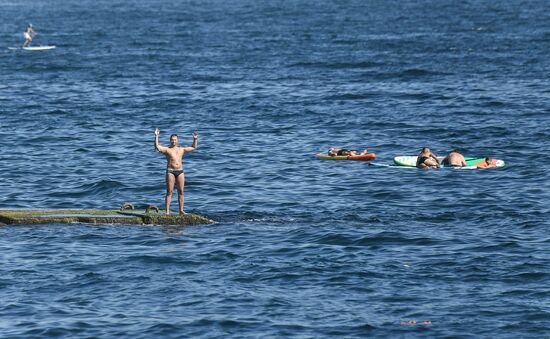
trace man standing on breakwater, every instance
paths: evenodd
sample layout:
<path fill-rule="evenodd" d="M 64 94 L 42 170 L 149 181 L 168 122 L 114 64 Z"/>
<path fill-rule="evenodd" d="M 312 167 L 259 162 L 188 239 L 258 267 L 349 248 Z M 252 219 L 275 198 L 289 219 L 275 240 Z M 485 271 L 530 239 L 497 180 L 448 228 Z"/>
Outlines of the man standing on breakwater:
<path fill-rule="evenodd" d="M 192 145 L 187 147 L 182 147 L 178 146 L 178 137 L 175 133 L 170 136 L 170 147 L 164 147 L 160 145 L 158 140 L 159 136 L 159 129 L 155 128 L 155 149 L 164 154 L 165 154 L 167 160 L 166 177 L 166 194 L 165 199 L 166 211 L 166 215 L 170 215 L 170 205 L 175 184 L 178 192 L 179 214 L 185 214 L 184 209 L 184 176 L 182 164 L 182 159 L 185 153 L 193 151 L 197 148 L 198 139 L 198 135 L 197 131 L 194 132 Z"/>

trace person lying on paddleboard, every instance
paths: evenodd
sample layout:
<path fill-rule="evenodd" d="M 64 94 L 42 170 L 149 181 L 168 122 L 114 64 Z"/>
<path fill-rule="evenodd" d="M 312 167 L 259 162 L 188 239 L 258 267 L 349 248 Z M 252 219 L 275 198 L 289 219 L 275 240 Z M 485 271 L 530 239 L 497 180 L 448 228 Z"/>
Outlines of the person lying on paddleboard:
<path fill-rule="evenodd" d="M 423 147 L 417 158 L 417 160 L 416 167 L 421 168 L 439 168 L 440 166 L 439 162 L 436 155 L 427 147 Z"/>
<path fill-rule="evenodd" d="M 182 164 L 182 159 L 185 153 L 195 150 L 198 146 L 198 135 L 197 131 L 194 132 L 192 145 L 187 147 L 182 147 L 178 146 L 178 137 L 175 133 L 170 136 L 170 147 L 165 147 L 160 145 L 158 140 L 159 136 L 159 129 L 155 128 L 155 149 L 164 154 L 167 160 L 166 175 L 166 194 L 165 199 L 166 211 L 166 215 L 170 215 L 170 207 L 174 185 L 176 185 L 178 194 L 179 214 L 185 214 L 184 209 L 184 174 Z"/>
<path fill-rule="evenodd" d="M 334 148 L 329 148 L 328 152 L 326 153 L 330 156 L 350 156 L 367 154 L 368 152 L 366 149 L 362 151 L 359 153 L 355 150 L 340 149 Z"/>
<path fill-rule="evenodd" d="M 27 47 L 31 45 L 33 36 L 35 35 L 32 24 L 29 23 L 23 34 L 24 34 L 25 41 L 22 47 Z"/>
<path fill-rule="evenodd" d="M 484 161 L 481 162 L 476 165 L 477 168 L 492 168 L 497 167 L 497 160 L 489 157 L 486 157 Z"/>
<path fill-rule="evenodd" d="M 462 167 L 467 166 L 465 159 L 462 153 L 459 149 L 454 149 L 443 159 L 442 164 L 447 166 L 456 167 Z"/>

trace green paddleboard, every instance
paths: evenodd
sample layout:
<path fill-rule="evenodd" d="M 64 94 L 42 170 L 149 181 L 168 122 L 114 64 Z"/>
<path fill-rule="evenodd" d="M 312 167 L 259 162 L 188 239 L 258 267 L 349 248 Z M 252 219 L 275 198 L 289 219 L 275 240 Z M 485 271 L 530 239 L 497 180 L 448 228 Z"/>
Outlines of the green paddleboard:
<path fill-rule="evenodd" d="M 417 156 L 398 156 L 394 158 L 394 164 L 397 166 L 412 167 L 416 167 Z M 477 169 L 478 165 L 485 161 L 485 157 L 465 157 L 465 159 L 467 166 L 463 167 L 441 166 L 447 168 Z M 496 160 L 496 168 L 501 168 L 505 166 L 505 162 L 502 160 Z M 438 160 L 441 162 L 445 157 L 438 157 Z"/>

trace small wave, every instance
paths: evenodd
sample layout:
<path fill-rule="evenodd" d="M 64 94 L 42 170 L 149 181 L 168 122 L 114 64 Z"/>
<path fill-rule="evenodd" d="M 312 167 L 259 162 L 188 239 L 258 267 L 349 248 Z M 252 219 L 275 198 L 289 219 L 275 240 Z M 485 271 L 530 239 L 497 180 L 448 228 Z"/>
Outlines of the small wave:
<path fill-rule="evenodd" d="M 318 68 L 323 69 L 364 69 L 369 68 L 380 67 L 385 65 L 385 63 L 370 61 L 363 61 L 361 62 L 342 62 L 336 63 L 314 62 L 300 62 L 288 65 L 288 67 Z"/>
<path fill-rule="evenodd" d="M 495 108 L 501 108 L 507 106 L 507 104 L 503 102 L 495 100 L 492 100 L 483 104 L 484 107 Z"/>
<path fill-rule="evenodd" d="M 415 100 L 421 100 L 438 99 L 440 95 L 435 94 L 425 93 L 399 93 L 395 94 L 395 97 L 402 99 Z"/>
<path fill-rule="evenodd" d="M 360 41 L 361 40 L 351 39 L 336 39 L 332 41 L 332 43 L 340 45 L 355 45 L 359 43 Z"/>
<path fill-rule="evenodd" d="M 349 236 L 340 234 L 325 234 L 319 237 L 316 241 L 318 243 L 343 246 L 367 246 L 390 245 L 430 245 L 438 243 L 432 239 L 424 237 L 407 237 L 400 233 L 392 232 L 382 232 L 377 234 L 360 237 Z"/>
<path fill-rule="evenodd" d="M 211 214 L 208 215 L 209 218 L 218 222 L 260 222 L 265 223 L 284 224 L 294 222 L 296 221 L 296 218 L 291 217 L 287 216 L 283 217 L 274 214 L 257 212 L 251 211 L 244 212 L 240 211 L 226 211 L 228 212 L 223 212 Z"/>
<path fill-rule="evenodd" d="M 45 136 L 40 136 L 29 139 L 28 142 L 31 143 L 43 144 L 44 143 L 53 142 L 74 141 L 78 139 L 78 137 L 74 136 L 55 136 L 47 135 Z"/>
<path fill-rule="evenodd" d="M 434 75 L 438 74 L 438 73 L 423 69 L 418 69 L 414 68 L 416 69 L 409 69 L 402 71 L 400 75 L 403 77 L 419 77 L 423 76 Z"/>
<path fill-rule="evenodd" d="M 215 75 L 206 75 L 196 74 L 191 76 L 191 80 L 193 81 L 210 82 L 220 82 L 225 80 L 223 77 Z"/>
<path fill-rule="evenodd" d="M 174 323 L 159 323 L 149 327 L 148 331 L 149 330 L 152 331 L 158 334 L 161 333 L 166 333 L 166 334 L 170 333 L 174 333 L 174 331 L 179 330 L 179 326 L 174 325 Z"/>
<path fill-rule="evenodd" d="M 216 262 L 228 260 L 233 260 L 240 257 L 236 254 L 234 252 L 227 250 L 214 250 L 204 254 L 204 256 L 208 261 L 209 262 Z"/>
<path fill-rule="evenodd" d="M 94 285 L 102 281 L 105 281 L 104 275 L 94 272 L 87 272 L 82 274 L 81 274 L 74 276 L 74 277 L 71 282 L 80 288 L 81 288 L 88 285 Z"/>
<path fill-rule="evenodd" d="M 93 31 L 88 34 L 88 36 L 92 38 L 97 37 L 104 37 L 108 36 L 107 32 L 103 30 L 99 30 L 97 31 Z"/>
<path fill-rule="evenodd" d="M 348 100 L 358 100 L 369 99 L 375 97 L 376 97 L 380 94 L 376 93 L 364 93 L 360 94 L 351 93 L 347 93 L 343 94 L 329 96 L 322 99 L 329 100 L 343 100 L 341 101 Z"/>
<path fill-rule="evenodd" d="M 544 272 L 523 272 L 514 275 L 511 277 L 507 277 L 510 278 L 517 279 L 523 281 L 523 282 L 528 281 L 538 280 L 543 281 L 548 277 L 548 273 Z"/>
<path fill-rule="evenodd" d="M 103 179 L 96 182 L 88 183 L 81 185 L 70 190 L 64 191 L 59 191 L 53 192 L 48 195 L 51 197 L 65 197 L 76 198 L 88 196 L 100 195 L 106 193 L 115 193 L 122 188 L 127 186 L 116 180 Z"/>
<path fill-rule="evenodd" d="M 82 189 L 89 190 L 93 190 L 112 189 L 121 188 L 127 186 L 122 183 L 118 181 L 114 180 L 106 179 L 100 179 L 102 180 L 81 186 Z"/>
<path fill-rule="evenodd" d="M 357 222 L 366 223 L 377 223 L 381 222 L 381 219 L 375 216 L 370 216 L 366 217 L 356 214 L 346 214 L 348 215 L 343 215 L 340 220 L 347 221 Z"/>
<path fill-rule="evenodd" d="M 140 261 L 144 263 L 165 264 L 176 264 L 185 262 L 185 265 L 193 265 L 191 264 L 197 265 L 200 263 L 196 262 L 192 262 L 188 260 L 183 260 L 179 258 L 175 257 L 168 256 L 152 255 L 140 255 L 136 256 L 131 256 L 126 259 L 129 261 Z"/>
<path fill-rule="evenodd" d="M 35 66 L 31 66 L 27 69 L 30 71 L 51 72 L 71 72 L 86 69 L 85 67 L 77 66 L 70 66 L 69 64 L 65 65 L 54 65 L 50 64 L 46 66 L 47 65 L 43 65 L 37 64 Z"/>
<path fill-rule="evenodd" d="M 420 246 L 433 245 L 439 243 L 429 238 L 421 237 L 423 238 L 411 238 L 393 234 L 389 234 L 387 235 L 378 235 L 374 237 L 369 236 L 358 239 L 353 242 L 352 245 L 357 246 L 382 245 L 416 245 Z"/>
<path fill-rule="evenodd" d="M 384 71 L 376 72 L 371 72 L 360 75 L 363 78 L 375 79 L 380 80 L 390 80 L 392 79 L 405 81 L 410 80 L 421 79 L 426 77 L 443 75 L 447 75 L 448 73 L 439 72 L 423 69 L 417 68 L 409 69 L 401 70 L 393 72 Z"/>
<path fill-rule="evenodd" d="M 67 111 L 60 109 L 54 109 L 56 110 L 52 110 L 45 113 L 46 115 L 50 115 L 54 116 L 59 115 L 57 116 L 67 115 L 68 113 Z M 55 103 L 59 103 L 61 101 L 57 99 Z"/>

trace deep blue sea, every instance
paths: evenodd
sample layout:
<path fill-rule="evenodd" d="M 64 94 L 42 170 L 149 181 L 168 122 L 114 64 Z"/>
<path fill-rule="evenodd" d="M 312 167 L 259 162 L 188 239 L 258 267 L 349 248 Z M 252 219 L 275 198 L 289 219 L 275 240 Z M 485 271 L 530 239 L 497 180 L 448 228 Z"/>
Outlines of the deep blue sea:
<path fill-rule="evenodd" d="M 0 0 L 0 208 L 117 208 L 123 203 L 164 205 L 166 159 L 153 149 L 154 129 L 159 127 L 161 144 L 168 145 L 169 135 L 176 132 L 185 146 L 191 144 L 193 130 L 199 130 L 199 148 L 184 158 L 186 210 L 216 219 L 215 225 L 179 227 L 74 224 L 16 225 L 0 226 L 0 337 L 9 338 L 533 338 L 550 338 L 550 2 L 543 0 L 509 1 L 253 0 Z M 395 155 L 414 155 L 425 145 L 442 155 L 456 147 L 471 155 L 488 155 L 507 161 L 504 169 L 471 171 L 402 169 L 351 162 L 318 161 L 314 155 L 333 146 L 370 150 L 378 155 L 375 164 L 391 164 Z M 55 50 L 40 52 L 7 50 L 23 43 L 22 32 L 30 22 L 37 33 L 33 45 L 57 45 Z"/>

